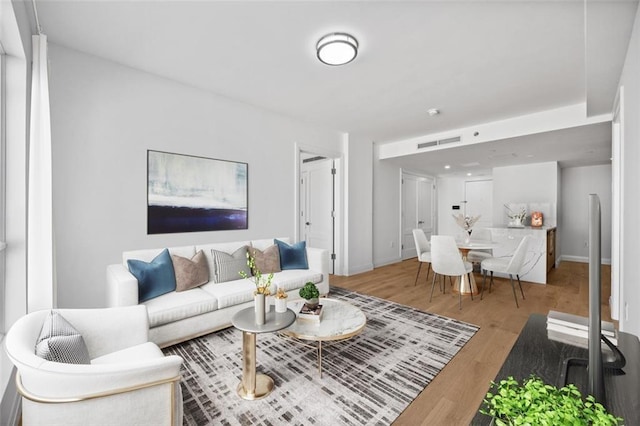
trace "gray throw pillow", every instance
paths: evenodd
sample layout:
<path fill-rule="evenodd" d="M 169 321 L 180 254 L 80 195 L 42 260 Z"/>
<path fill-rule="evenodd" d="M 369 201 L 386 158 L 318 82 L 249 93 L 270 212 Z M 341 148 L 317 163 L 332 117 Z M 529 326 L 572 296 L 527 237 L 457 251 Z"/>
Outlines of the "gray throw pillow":
<path fill-rule="evenodd" d="M 213 283 L 219 283 L 241 279 L 239 272 L 244 271 L 249 276 L 251 276 L 251 271 L 247 264 L 247 247 L 243 246 L 231 254 L 212 249 L 212 255 L 214 267 Z"/>
<path fill-rule="evenodd" d="M 209 271 L 206 257 L 201 249 L 190 259 L 181 256 L 171 255 L 172 260 L 175 273 L 176 283 L 176 292 L 186 291 L 187 290 L 205 284 L 209 281 Z"/>
<path fill-rule="evenodd" d="M 36 343 L 35 350 L 36 355 L 46 360 L 55 362 L 75 364 L 90 364 L 90 358 L 87 347 L 81 334 L 56 311 L 51 310 L 45 319 L 39 336 Z"/>

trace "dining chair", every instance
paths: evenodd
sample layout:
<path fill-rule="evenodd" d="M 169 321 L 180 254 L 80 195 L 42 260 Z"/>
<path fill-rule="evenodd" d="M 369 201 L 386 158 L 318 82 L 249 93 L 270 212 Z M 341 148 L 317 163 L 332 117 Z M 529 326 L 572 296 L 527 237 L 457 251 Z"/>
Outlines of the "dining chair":
<path fill-rule="evenodd" d="M 415 281 L 414 286 L 417 285 L 419 274 L 423 263 L 428 263 L 428 266 L 426 280 L 428 280 L 429 274 L 431 267 L 431 246 L 422 228 L 417 229 L 413 229 L 413 236 L 415 244 L 419 266 Z"/>
<path fill-rule="evenodd" d="M 512 257 L 493 257 L 483 260 L 481 264 L 481 268 L 483 271 L 483 284 L 481 294 L 481 300 L 482 300 L 485 287 L 487 271 L 491 271 L 491 277 L 489 287 L 490 292 L 493 282 L 493 278 L 494 272 L 504 273 L 509 274 L 511 284 L 516 305 L 519 308 L 513 277 L 515 275 L 519 285 L 523 300 L 525 299 L 524 293 L 521 284 L 519 274 L 525 259 L 530 236 L 524 236 L 517 247 Z"/>
<path fill-rule="evenodd" d="M 484 260 L 493 257 L 493 249 L 477 249 L 475 250 L 470 250 L 467 255 L 467 260 L 473 264 L 480 264 Z M 471 237 L 471 241 L 486 242 L 491 242 L 492 238 L 491 231 L 486 228 L 478 228 L 473 230 Z"/>
<path fill-rule="evenodd" d="M 460 252 L 453 236 L 437 235 L 431 236 L 431 257 L 432 261 L 431 266 L 434 272 L 431 289 L 430 302 L 431 302 L 436 279 L 436 274 L 439 275 L 453 277 L 459 277 L 462 283 L 466 274 L 470 283 L 471 280 L 472 264 L 462 259 Z M 459 309 L 461 309 L 462 303 L 462 289 L 460 289 L 459 296 Z M 473 301 L 473 291 L 470 285 L 471 298 Z"/>

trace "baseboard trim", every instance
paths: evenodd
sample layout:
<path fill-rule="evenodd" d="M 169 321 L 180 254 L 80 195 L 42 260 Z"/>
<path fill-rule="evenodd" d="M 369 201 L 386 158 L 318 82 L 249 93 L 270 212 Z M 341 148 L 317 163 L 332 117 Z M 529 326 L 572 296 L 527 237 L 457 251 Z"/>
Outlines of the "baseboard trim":
<path fill-rule="evenodd" d="M 402 259 L 398 257 L 391 257 L 393 258 L 388 258 L 379 260 L 374 262 L 374 268 L 376 268 L 388 265 L 397 263 L 402 261 Z"/>
<path fill-rule="evenodd" d="M 588 263 L 589 261 L 588 257 L 582 256 L 562 255 L 560 258 L 561 261 L 570 261 L 584 263 Z M 601 258 L 601 263 L 605 265 L 611 265 L 611 259 L 609 258 Z"/>
<path fill-rule="evenodd" d="M 370 264 L 367 264 L 352 268 L 350 268 L 346 276 L 350 276 L 355 275 L 360 273 L 372 271 L 374 269 L 372 263 L 368 263 Z"/>

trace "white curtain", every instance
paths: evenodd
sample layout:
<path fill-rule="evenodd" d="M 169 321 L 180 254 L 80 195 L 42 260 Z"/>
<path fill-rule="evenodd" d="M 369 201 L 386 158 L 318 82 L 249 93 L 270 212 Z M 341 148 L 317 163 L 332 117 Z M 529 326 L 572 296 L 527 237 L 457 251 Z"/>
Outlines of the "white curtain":
<path fill-rule="evenodd" d="M 32 35 L 33 62 L 32 67 L 32 81 L 30 127 L 28 191 L 28 238 L 27 242 L 28 262 L 27 268 L 28 276 L 28 312 L 56 307 L 56 289 L 54 265 L 53 227 L 52 208 L 52 158 L 47 51 L 47 35 Z"/>

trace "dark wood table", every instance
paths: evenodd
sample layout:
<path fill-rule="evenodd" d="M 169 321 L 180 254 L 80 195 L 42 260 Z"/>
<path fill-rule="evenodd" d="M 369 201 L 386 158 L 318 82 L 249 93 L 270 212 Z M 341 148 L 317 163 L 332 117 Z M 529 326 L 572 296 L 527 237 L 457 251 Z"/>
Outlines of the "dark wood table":
<path fill-rule="evenodd" d="M 547 383 L 562 386 L 563 361 L 568 358 L 588 358 L 588 349 L 551 340 L 547 336 L 546 315 L 532 314 L 528 320 L 494 381 L 497 382 L 511 375 L 520 382 L 534 373 Z M 623 369 L 624 374 L 615 374 L 605 369 L 605 378 L 606 406 L 611 413 L 624 419 L 624 425 L 640 425 L 640 342 L 636 336 L 625 333 L 618 333 L 618 347 L 626 357 L 626 365 Z M 587 384 L 586 369 L 576 366 L 569 370 L 568 381 L 575 384 L 585 395 Z M 491 421 L 490 417 L 478 413 L 472 421 L 471 425 L 488 425 Z"/>

